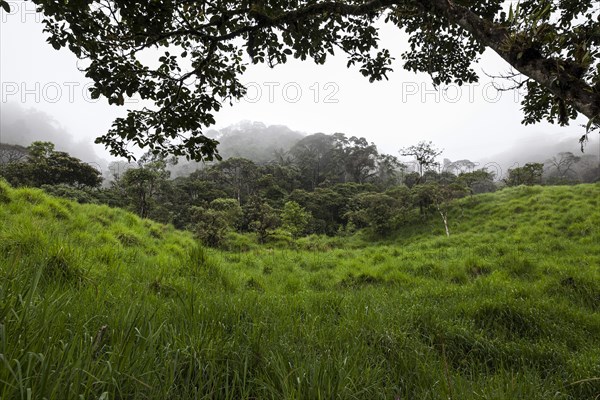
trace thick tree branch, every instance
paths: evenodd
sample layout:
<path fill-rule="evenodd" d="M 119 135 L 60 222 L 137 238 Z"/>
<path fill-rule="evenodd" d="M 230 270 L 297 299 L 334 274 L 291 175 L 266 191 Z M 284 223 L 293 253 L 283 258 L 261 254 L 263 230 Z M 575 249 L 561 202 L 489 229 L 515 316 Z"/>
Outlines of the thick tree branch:
<path fill-rule="evenodd" d="M 523 49 L 512 44 L 511 32 L 504 27 L 493 23 L 482 18 L 468 9 L 445 0 L 423 0 L 432 10 L 444 16 L 451 22 L 455 23 L 470 33 L 479 41 L 494 51 L 518 71 L 536 81 L 558 98 L 568 101 L 580 112 L 591 120 L 598 121 L 600 117 L 600 92 L 588 84 L 576 74 L 576 65 L 564 60 L 544 57 L 538 52 L 531 52 L 528 57 L 523 57 Z"/>

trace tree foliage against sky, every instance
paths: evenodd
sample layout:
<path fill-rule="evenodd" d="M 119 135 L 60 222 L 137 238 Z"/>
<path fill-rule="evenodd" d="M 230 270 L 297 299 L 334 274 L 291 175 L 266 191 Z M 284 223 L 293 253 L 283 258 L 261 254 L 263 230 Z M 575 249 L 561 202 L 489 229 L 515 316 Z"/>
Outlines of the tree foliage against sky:
<path fill-rule="evenodd" d="M 523 0 L 506 9 L 503 0 L 381 0 L 356 1 L 274 0 L 161 1 L 145 0 L 136 2 L 117 0 L 59 2 L 47 0 L 32 0 L 44 14 L 45 30 L 49 35 L 48 41 L 56 50 L 65 47 L 85 61 L 84 74 L 94 82 L 91 91 L 93 97 L 106 97 L 110 104 L 123 105 L 127 97 L 136 95 L 149 102 L 150 107 L 128 111 L 127 115 L 116 119 L 108 132 L 96 140 L 119 156 L 132 157 L 128 144 L 134 144 L 157 153 L 181 155 L 196 159 L 213 159 L 218 141 L 203 135 L 203 130 L 214 123 L 214 114 L 226 103 L 242 97 L 246 90 L 239 79 L 249 63 L 265 63 L 273 67 L 293 57 L 322 64 L 335 52 L 347 54 L 349 66 L 356 66 L 370 81 L 386 79 L 392 59 L 389 50 L 379 47 L 378 21 L 393 24 L 408 34 L 410 49 L 402 55 L 405 69 L 428 73 L 435 84 L 475 83 L 479 79 L 473 65 L 487 47 L 492 50 L 514 68 L 518 86 L 526 92 L 523 102 L 524 124 L 544 120 L 565 124 L 580 113 L 597 124 L 600 111 L 599 8 L 595 0 Z"/>
<path fill-rule="evenodd" d="M 418 166 L 418 172 L 421 177 L 426 171 L 431 169 L 437 165 L 436 158 L 444 152 L 434 146 L 431 141 L 428 142 L 422 141 L 416 145 L 412 145 L 408 147 L 400 149 L 399 153 L 402 156 L 410 156 L 414 158 Z"/>

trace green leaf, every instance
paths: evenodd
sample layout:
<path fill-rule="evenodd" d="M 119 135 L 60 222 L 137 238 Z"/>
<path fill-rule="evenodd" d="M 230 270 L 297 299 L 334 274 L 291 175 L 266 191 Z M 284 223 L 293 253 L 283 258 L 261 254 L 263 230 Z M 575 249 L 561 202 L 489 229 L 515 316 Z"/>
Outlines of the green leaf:
<path fill-rule="evenodd" d="M 10 13 L 10 6 L 8 2 L 4 1 L 0 1 L 0 5 L 5 12 Z"/>

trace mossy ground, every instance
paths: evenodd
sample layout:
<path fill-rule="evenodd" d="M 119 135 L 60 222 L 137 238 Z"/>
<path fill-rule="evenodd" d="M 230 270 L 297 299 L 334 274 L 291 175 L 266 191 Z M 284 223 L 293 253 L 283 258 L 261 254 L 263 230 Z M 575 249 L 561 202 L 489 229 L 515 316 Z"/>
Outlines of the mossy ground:
<path fill-rule="evenodd" d="M 600 184 L 565 187 L 520 187 L 459 200 L 450 213 L 451 237 L 445 238 L 441 222 L 434 216 L 402 230 L 392 239 L 374 241 L 360 235 L 333 238 L 309 237 L 284 246 L 254 245 L 244 236 L 229 252 L 200 247 L 191 235 L 105 206 L 82 205 L 46 196 L 37 189 L 12 189 L 0 182 L 0 399 L 182 399 L 191 398 L 256 399 L 544 399 L 594 399 L 600 392 Z"/>

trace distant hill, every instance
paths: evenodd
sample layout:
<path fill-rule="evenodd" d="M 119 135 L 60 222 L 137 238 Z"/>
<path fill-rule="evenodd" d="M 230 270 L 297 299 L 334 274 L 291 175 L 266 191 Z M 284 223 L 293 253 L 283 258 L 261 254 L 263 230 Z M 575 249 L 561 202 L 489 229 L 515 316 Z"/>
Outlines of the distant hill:
<path fill-rule="evenodd" d="M 508 169 L 515 168 L 534 162 L 544 163 L 562 152 L 572 152 L 575 156 L 583 158 L 581 166 L 585 164 L 597 166 L 600 162 L 600 135 L 594 133 L 589 136 L 589 140 L 584 147 L 584 152 L 581 151 L 581 146 L 576 135 L 571 135 L 545 134 L 541 134 L 532 135 L 525 137 L 505 151 L 488 157 L 483 157 L 477 160 L 477 168 L 485 167 L 489 170 L 495 173 L 497 178 L 506 177 Z"/>
<path fill-rule="evenodd" d="M 306 135 L 293 130 L 283 125 L 274 125 L 268 126 L 261 122 L 243 121 L 219 130 L 212 129 L 205 132 L 205 136 L 218 140 L 219 144 L 217 148 L 220 155 L 225 159 L 236 157 L 249 159 L 258 164 L 264 164 L 277 159 L 279 154 L 283 154 L 287 152 Z M 203 168 L 204 164 L 200 162 L 186 161 L 182 159 L 175 165 L 169 167 L 172 177 L 186 176 L 199 169 Z"/>
<path fill-rule="evenodd" d="M 208 136 L 217 139 L 220 143 L 218 149 L 223 158 L 240 157 L 249 159 L 257 163 L 265 163 L 275 159 L 277 152 L 283 151 L 287 151 L 294 145 L 304 137 L 304 134 L 294 131 L 287 127 L 282 125 L 274 125 L 268 126 L 260 122 L 244 121 L 220 130 L 211 130 L 205 133 Z"/>

